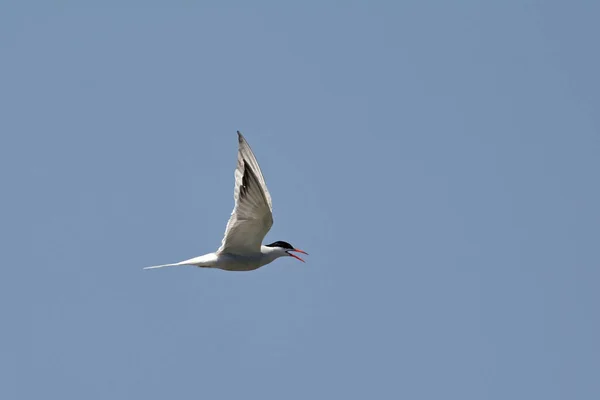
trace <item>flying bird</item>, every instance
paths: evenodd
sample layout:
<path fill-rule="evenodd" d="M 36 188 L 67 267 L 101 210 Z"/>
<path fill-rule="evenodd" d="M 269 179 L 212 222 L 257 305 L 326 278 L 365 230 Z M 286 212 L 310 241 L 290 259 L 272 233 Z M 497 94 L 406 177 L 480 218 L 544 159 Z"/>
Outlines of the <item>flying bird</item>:
<path fill-rule="evenodd" d="M 267 245 L 262 245 L 262 241 L 272 226 L 273 222 L 271 198 L 257 160 L 250 147 L 242 134 L 238 131 L 238 150 L 237 167 L 235 171 L 234 208 L 227 225 L 222 244 L 216 252 L 197 257 L 176 263 L 153 266 L 144 268 L 149 269 L 177 266 L 192 266 L 208 268 L 216 268 L 229 271 L 251 271 L 270 263 L 280 257 L 289 256 L 304 262 L 302 258 L 291 252 L 309 254 L 284 241 L 277 241 Z"/>

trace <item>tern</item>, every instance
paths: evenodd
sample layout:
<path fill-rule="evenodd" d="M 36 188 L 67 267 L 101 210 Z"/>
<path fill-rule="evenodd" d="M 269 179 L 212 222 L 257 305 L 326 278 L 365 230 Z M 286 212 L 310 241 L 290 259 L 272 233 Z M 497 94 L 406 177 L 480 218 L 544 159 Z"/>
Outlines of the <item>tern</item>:
<path fill-rule="evenodd" d="M 270 263 L 278 258 L 288 256 L 306 262 L 293 252 L 308 254 L 304 251 L 296 248 L 287 242 L 279 241 L 266 245 L 262 245 L 262 241 L 272 226 L 273 222 L 271 198 L 257 160 L 249 145 L 240 131 L 237 131 L 239 145 L 238 150 L 237 167 L 235 171 L 234 208 L 227 225 L 222 244 L 216 252 L 197 257 L 176 263 L 147 267 L 143 269 L 152 269 L 177 266 L 193 266 L 207 268 L 216 268 L 229 271 L 251 271 Z"/>

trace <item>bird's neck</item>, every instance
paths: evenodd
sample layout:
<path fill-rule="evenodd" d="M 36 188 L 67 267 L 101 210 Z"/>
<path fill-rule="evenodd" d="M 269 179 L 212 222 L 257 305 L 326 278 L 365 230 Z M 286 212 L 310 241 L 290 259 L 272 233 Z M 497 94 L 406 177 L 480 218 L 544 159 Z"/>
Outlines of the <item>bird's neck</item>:
<path fill-rule="evenodd" d="M 261 252 L 265 261 L 270 262 L 271 262 L 280 257 L 286 256 L 285 252 L 278 248 L 271 247 L 265 246 L 261 246 Z"/>

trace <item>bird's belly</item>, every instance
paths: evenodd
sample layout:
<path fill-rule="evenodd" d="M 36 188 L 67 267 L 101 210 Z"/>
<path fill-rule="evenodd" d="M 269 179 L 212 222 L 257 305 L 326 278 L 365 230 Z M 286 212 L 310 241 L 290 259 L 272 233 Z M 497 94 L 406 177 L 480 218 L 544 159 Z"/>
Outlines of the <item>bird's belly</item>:
<path fill-rule="evenodd" d="M 244 255 L 244 256 L 232 254 L 219 254 L 218 261 L 216 267 L 223 270 L 232 271 L 251 271 L 256 269 L 264 265 L 260 256 L 250 256 Z"/>

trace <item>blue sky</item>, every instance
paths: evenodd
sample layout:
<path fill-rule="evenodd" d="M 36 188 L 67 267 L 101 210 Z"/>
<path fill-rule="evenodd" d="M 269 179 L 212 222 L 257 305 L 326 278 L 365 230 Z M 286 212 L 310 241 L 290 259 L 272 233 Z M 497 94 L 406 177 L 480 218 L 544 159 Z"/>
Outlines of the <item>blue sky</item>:
<path fill-rule="evenodd" d="M 5 2 L 0 4 L 0 171 L 2 190 L 0 237 L 4 265 L 0 288 L 1 320 L 0 397 L 4 399 L 325 398 L 364 399 L 600 399 L 599 245 L 600 100 L 598 2 L 355 1 L 339 2 Z M 266 241 L 284 240 L 311 253 L 305 265 L 289 257 L 248 274 L 189 268 L 142 271 L 144 266 L 177 261 L 216 250 L 231 211 L 237 130 L 242 130 L 257 155 L 273 197 L 275 223 Z"/>

